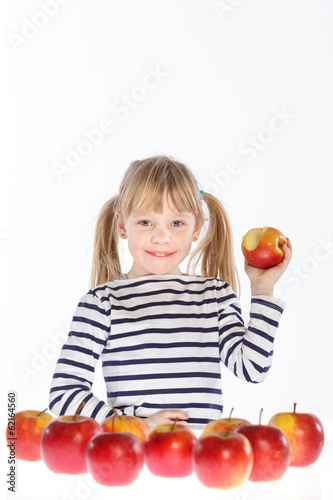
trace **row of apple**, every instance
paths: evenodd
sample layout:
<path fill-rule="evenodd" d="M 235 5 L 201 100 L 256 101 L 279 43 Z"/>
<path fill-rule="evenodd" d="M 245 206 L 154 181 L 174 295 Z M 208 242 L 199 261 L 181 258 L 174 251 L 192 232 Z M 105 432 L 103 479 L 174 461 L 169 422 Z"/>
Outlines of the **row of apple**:
<path fill-rule="evenodd" d="M 296 403 L 293 412 L 279 413 L 273 416 L 267 425 L 262 425 L 260 412 L 259 424 L 255 425 L 244 419 L 230 417 L 208 422 L 198 439 L 189 426 L 180 422 L 159 425 L 152 430 L 143 418 L 115 414 L 100 425 L 92 418 L 79 415 L 80 407 L 75 415 L 55 418 L 45 411 L 41 412 L 29 410 L 15 413 L 15 425 L 7 428 L 7 444 L 15 442 L 17 458 L 30 461 L 42 460 L 51 471 L 60 474 L 78 474 L 90 472 L 97 482 L 106 486 L 120 486 L 130 484 L 138 478 L 145 463 L 151 474 L 164 477 L 185 477 L 194 472 L 201 483 L 210 488 L 228 489 L 238 487 L 247 480 L 264 482 L 279 480 L 290 466 L 309 466 L 318 459 L 324 445 L 324 431 L 320 420 L 313 414 L 296 412 Z"/>

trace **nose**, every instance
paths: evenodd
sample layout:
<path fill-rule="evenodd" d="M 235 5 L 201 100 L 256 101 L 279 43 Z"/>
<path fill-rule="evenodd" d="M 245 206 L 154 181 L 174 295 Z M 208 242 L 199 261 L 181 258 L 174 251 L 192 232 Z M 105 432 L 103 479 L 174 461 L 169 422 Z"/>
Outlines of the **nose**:
<path fill-rule="evenodd" d="M 168 228 L 157 227 L 154 231 L 152 237 L 152 243 L 159 244 L 171 243 L 171 236 L 170 232 Z"/>

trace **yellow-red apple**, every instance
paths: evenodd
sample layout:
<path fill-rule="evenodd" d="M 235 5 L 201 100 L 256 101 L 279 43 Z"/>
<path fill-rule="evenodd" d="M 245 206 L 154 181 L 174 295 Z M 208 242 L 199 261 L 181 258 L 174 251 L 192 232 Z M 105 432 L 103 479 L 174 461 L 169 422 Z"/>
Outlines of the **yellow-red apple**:
<path fill-rule="evenodd" d="M 262 228 L 255 228 L 248 231 L 243 237 L 241 247 L 243 254 L 248 263 L 257 268 L 265 269 L 271 267 L 280 263 L 284 258 L 285 253 L 282 247 L 286 240 L 286 239 L 282 232 L 277 229 L 270 227 L 264 227 Z"/>
<path fill-rule="evenodd" d="M 102 422 L 101 426 L 103 432 L 129 432 L 137 436 L 143 444 L 145 439 L 150 431 L 150 428 L 147 422 L 143 419 L 139 417 L 115 414 L 109 417 Z"/>
<path fill-rule="evenodd" d="M 14 422 L 11 421 L 8 425 L 6 431 L 7 443 L 12 440 L 15 444 L 15 454 L 16 458 L 28 461 L 38 461 L 42 459 L 41 457 L 40 448 L 41 437 L 45 427 L 53 418 L 46 410 L 42 411 L 34 410 L 24 410 L 16 413 Z"/>
<path fill-rule="evenodd" d="M 300 413 L 296 412 L 296 403 L 295 403 L 293 412 L 278 413 L 270 419 L 269 424 L 277 426 L 284 431 L 288 439 L 290 445 L 291 455 L 290 466 L 303 467 L 313 464 L 319 457 L 322 451 L 324 443 L 324 431 L 323 426 L 318 417 L 313 414 L 307 413 Z"/>
<path fill-rule="evenodd" d="M 240 425 L 247 424 L 251 424 L 248 420 L 241 418 L 231 417 L 234 408 L 232 408 L 229 417 L 210 421 L 204 428 L 202 432 L 200 438 L 212 432 L 220 432 L 235 431 Z"/>

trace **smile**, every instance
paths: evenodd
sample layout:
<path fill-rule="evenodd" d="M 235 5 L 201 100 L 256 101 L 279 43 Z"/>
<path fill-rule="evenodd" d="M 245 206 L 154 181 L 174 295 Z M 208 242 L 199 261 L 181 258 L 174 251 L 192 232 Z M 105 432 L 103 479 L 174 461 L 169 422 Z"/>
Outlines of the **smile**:
<path fill-rule="evenodd" d="M 151 252 L 147 251 L 151 256 L 156 257 L 162 258 L 165 257 L 169 257 L 169 256 L 173 255 L 174 252 L 165 253 L 159 252 Z"/>

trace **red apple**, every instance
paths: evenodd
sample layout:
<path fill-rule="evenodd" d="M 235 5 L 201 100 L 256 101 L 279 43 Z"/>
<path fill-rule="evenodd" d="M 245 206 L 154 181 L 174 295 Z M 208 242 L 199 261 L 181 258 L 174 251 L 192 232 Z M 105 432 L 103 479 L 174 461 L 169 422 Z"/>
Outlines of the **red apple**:
<path fill-rule="evenodd" d="M 103 432 L 129 432 L 137 436 L 143 444 L 150 430 L 148 423 L 144 419 L 134 416 L 120 415 L 116 413 L 102 422 L 101 426 Z"/>
<path fill-rule="evenodd" d="M 138 437 L 132 433 L 126 432 L 102 432 L 104 433 L 94 436 L 89 442 L 86 449 L 86 461 L 88 470 L 96 481 L 105 486 L 125 486 L 135 481 L 139 476 L 142 470 L 144 463 L 144 450 L 143 445 Z"/>
<path fill-rule="evenodd" d="M 251 444 L 253 451 L 253 465 L 249 480 L 262 482 L 269 481 L 274 481 L 280 479 L 286 471 L 290 462 L 290 447 L 287 437 L 283 431 L 276 426 L 272 425 L 261 425 L 259 421 L 259 425 L 242 425 L 235 431 L 242 434 L 247 437 Z"/>
<path fill-rule="evenodd" d="M 176 423 L 168 423 L 159 425 L 150 431 L 145 442 L 145 462 L 147 467 L 151 473 L 157 476 L 179 478 L 188 476 L 193 472 L 192 457 L 193 446 L 197 439 L 194 433 L 186 425 Z"/>
<path fill-rule="evenodd" d="M 282 247 L 286 240 L 285 236 L 277 229 L 270 227 L 264 227 L 262 228 L 255 228 L 248 231 L 243 237 L 241 247 L 243 254 L 248 263 L 257 268 L 261 268 L 262 269 L 271 267 L 280 263 L 284 258 L 285 253 Z"/>
<path fill-rule="evenodd" d="M 224 489 L 237 488 L 249 478 L 252 469 L 253 461 L 253 452 L 249 440 L 244 436 L 235 432 L 213 432 L 200 437 L 194 445 L 193 454 L 193 465 L 194 471 L 200 482 L 205 486 L 211 488 Z"/>
<path fill-rule="evenodd" d="M 101 426 L 92 418 L 78 415 L 81 405 L 75 415 L 71 416 L 61 416 L 52 420 L 45 428 L 41 440 L 41 455 L 44 462 L 51 471 L 61 474 L 79 474 L 87 472 L 87 468 L 85 456 L 85 449 L 90 439 L 97 434 L 102 432 Z"/>
<path fill-rule="evenodd" d="M 324 431 L 323 426 L 317 416 L 309 413 L 296 413 L 296 403 L 295 403 L 293 412 L 278 413 L 270 419 L 269 424 L 277 426 L 284 431 L 287 436 L 290 445 L 291 455 L 290 466 L 303 467 L 313 464 L 319 457 L 323 448 L 324 442 Z"/>
<path fill-rule="evenodd" d="M 210 421 L 204 428 L 202 432 L 200 438 L 212 432 L 220 432 L 235 431 L 240 425 L 247 424 L 251 424 L 248 420 L 240 418 L 232 417 L 231 416 L 233 412 L 234 408 L 232 408 L 229 417 Z"/>
<path fill-rule="evenodd" d="M 29 410 L 17 412 L 15 415 L 15 421 L 8 424 L 6 431 L 7 445 L 12 441 L 15 446 L 15 456 L 19 459 L 29 461 L 38 461 L 42 459 L 41 457 L 40 448 L 41 437 L 45 427 L 53 418 L 46 410 L 43 411 Z"/>

